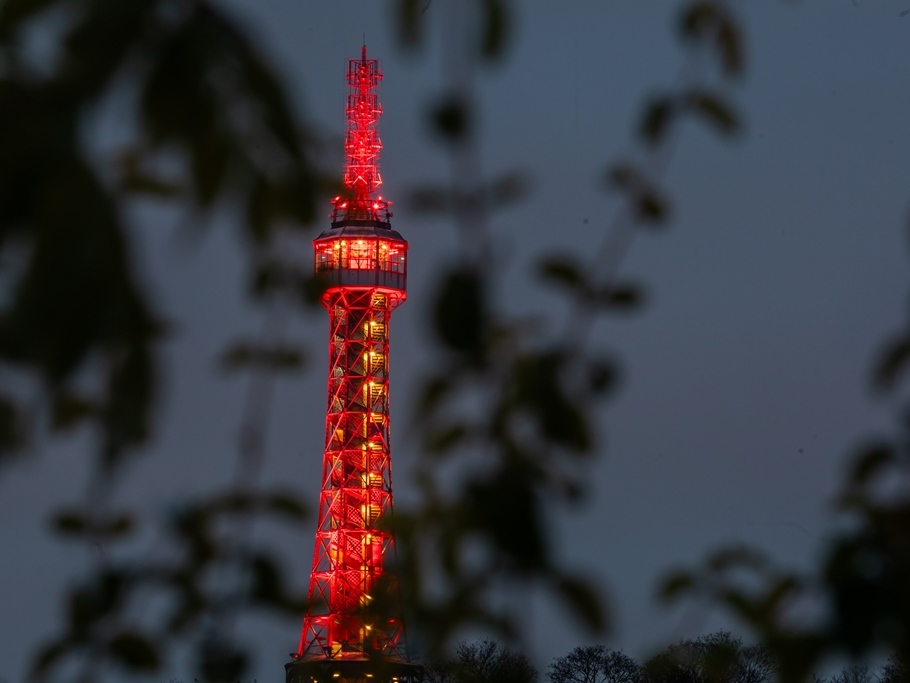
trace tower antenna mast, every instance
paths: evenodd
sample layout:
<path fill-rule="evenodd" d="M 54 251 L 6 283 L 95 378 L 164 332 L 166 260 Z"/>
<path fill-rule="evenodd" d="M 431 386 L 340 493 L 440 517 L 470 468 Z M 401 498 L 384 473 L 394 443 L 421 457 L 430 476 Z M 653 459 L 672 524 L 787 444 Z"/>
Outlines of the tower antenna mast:
<path fill-rule="evenodd" d="M 327 285 L 321 300 L 329 315 L 328 374 L 326 424 L 318 518 L 307 611 L 297 651 L 286 666 L 286 683 L 414 683 L 422 677 L 422 667 L 412 663 L 408 654 L 397 583 L 385 568 L 395 543 L 386 521 L 392 510 L 389 396 L 389 326 L 392 311 L 406 299 L 407 241 L 390 226 L 389 202 L 376 195 L 381 183 L 378 160 L 381 147 L 378 131 L 381 110 L 376 89 L 382 76 L 376 59 L 368 59 L 365 44 L 360 59 L 349 61 L 344 180 L 345 193 L 333 199 L 332 225 L 314 240 L 315 270 Z"/>

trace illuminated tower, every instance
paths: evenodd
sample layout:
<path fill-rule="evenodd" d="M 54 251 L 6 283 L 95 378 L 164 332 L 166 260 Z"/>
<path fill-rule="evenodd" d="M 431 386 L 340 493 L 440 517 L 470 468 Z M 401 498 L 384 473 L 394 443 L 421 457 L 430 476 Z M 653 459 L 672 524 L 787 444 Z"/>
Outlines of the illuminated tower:
<path fill-rule="evenodd" d="M 409 662 L 395 581 L 383 571 L 392 551 L 393 539 L 384 522 L 392 507 L 389 401 L 389 324 L 392 311 L 406 299 L 406 241 L 390 226 L 389 202 L 376 195 L 381 183 L 378 161 L 381 144 L 377 129 L 381 111 L 376 89 L 382 77 L 377 60 L 368 59 L 364 45 L 360 59 L 349 61 L 344 181 L 346 193 L 334 199 L 331 227 L 314 240 L 315 270 L 328 286 L 321 299 L 329 314 L 329 366 L 325 445 L 314 557 L 309 589 L 310 608 L 305 616 L 298 650 L 286 666 L 287 683 L 331 682 L 348 680 L 408 682 L 420 677 L 421 668 Z"/>

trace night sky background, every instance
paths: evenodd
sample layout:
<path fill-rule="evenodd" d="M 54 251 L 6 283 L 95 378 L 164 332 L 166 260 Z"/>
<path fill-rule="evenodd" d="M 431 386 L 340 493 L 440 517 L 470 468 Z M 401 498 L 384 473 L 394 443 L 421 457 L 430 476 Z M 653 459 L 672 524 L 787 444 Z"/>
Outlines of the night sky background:
<path fill-rule="evenodd" d="M 710 549 L 733 541 L 753 544 L 787 565 L 807 568 L 834 527 L 830 502 L 850 452 L 892 423 L 895 405 L 869 391 L 870 370 L 878 349 L 903 324 L 910 287 L 907 231 L 910 186 L 910 0 L 756 0 L 737 4 L 746 33 L 747 74 L 729 93 L 744 121 L 742 133 L 728 142 L 696 122 L 687 123 L 665 181 L 674 216 L 667 230 L 638 237 L 621 272 L 647 286 L 647 307 L 598 326 L 592 341 L 621 361 L 622 387 L 602 412 L 606 443 L 592 469 L 585 505 L 560 512 L 553 545 L 566 563 L 601 581 L 614 609 L 615 629 L 606 643 L 639 657 L 667 642 L 731 626 L 718 612 L 701 607 L 661 608 L 654 599 L 656 582 L 668 569 L 697 561 Z M 492 216 L 493 240 L 504 273 L 502 303 L 516 311 L 535 311 L 560 300 L 543 291 L 534 274 L 535 255 L 549 248 L 583 251 L 600 240 L 619 202 L 602 188 L 607 164 L 635 153 L 636 124 L 645 98 L 673 85 L 685 56 L 674 26 L 679 3 L 668 0 L 524 0 L 516 3 L 513 30 L 504 62 L 478 71 L 483 165 L 488 177 L 519 169 L 531 179 L 528 199 Z M 340 175 L 346 60 L 358 56 L 363 38 L 383 66 L 383 195 L 395 201 L 393 226 L 410 241 L 409 300 L 393 316 L 391 352 L 396 503 L 407 505 L 410 465 L 419 455 L 407 428 L 416 381 L 431 361 L 425 318 L 434 274 L 440 272 L 455 238 L 451 222 L 412 211 L 406 200 L 414 186 L 449 181 L 444 149 L 428 130 L 426 111 L 445 89 L 438 45 L 407 53 L 395 41 L 392 5 L 374 0 L 226 0 L 286 76 L 306 120 L 330 137 Z M 225 484 L 232 474 L 244 382 L 219 372 L 216 359 L 230 341 L 256 337 L 263 315 L 245 295 L 247 272 L 234 208 L 225 206 L 200 230 L 186 226 L 172 209 L 148 207 L 137 213 L 136 252 L 143 279 L 174 326 L 165 348 L 166 371 L 157 440 L 129 470 L 119 500 L 161 517 L 191 495 Z M 0 476 L 0 680 L 20 681 L 32 651 L 62 620 L 61 591 L 91 566 L 85 548 L 57 541 L 47 533 L 50 510 L 84 497 L 90 434 L 63 441 L 42 439 L 34 456 Z M 316 310 L 295 320 L 291 334 L 312 350 L 306 374 L 280 381 L 270 422 L 265 482 L 298 486 L 315 505 L 323 438 L 326 318 Z M 548 599 L 531 596 L 526 644 L 540 668 L 586 640 Z M 296 647 L 300 622 L 250 619 L 242 628 L 260 645 L 251 679 L 282 680 L 287 653 Z M 285 539 L 300 588 L 307 584 L 313 541 L 310 533 Z M 426 9 L 433 40 L 442 32 L 438 0 Z M 147 532 L 132 547 L 152 554 L 161 539 Z M 309 235 L 297 241 L 303 262 L 310 259 Z"/>

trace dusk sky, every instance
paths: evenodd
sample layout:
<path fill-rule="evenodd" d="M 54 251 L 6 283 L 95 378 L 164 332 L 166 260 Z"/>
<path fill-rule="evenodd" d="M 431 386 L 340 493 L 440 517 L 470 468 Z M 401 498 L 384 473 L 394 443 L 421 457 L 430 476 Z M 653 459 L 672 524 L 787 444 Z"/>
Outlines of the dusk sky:
<path fill-rule="evenodd" d="M 736 3 L 746 35 L 746 75 L 726 92 L 742 117 L 743 131 L 727 140 L 696 122 L 686 123 L 665 179 L 673 216 L 667 230 L 640 234 L 622 268 L 623 275 L 646 285 L 647 307 L 597 326 L 592 341 L 621 362 L 623 384 L 601 413 L 606 440 L 592 469 L 586 504 L 559 515 L 554 544 L 567 564 L 600 581 L 613 609 L 615 629 L 605 643 L 639 657 L 670 641 L 732 626 L 719 612 L 694 606 L 665 610 L 653 599 L 658 578 L 670 569 L 692 563 L 723 543 L 745 542 L 794 567 L 808 568 L 834 526 L 831 501 L 849 454 L 865 441 L 891 427 L 897 404 L 869 391 L 870 368 L 883 343 L 904 324 L 910 292 L 910 0 L 754 0 Z M 603 190 L 603 172 L 612 161 L 637 155 L 636 123 L 645 98 L 674 85 L 685 56 L 674 25 L 681 2 L 661 0 L 516 0 L 513 31 L 503 63 L 478 69 L 483 166 L 489 178 L 517 169 L 529 175 L 532 190 L 524 201 L 492 216 L 493 239 L 504 272 L 502 306 L 519 314 L 559 303 L 534 278 L 535 255 L 554 248 L 584 254 L 607 230 L 619 200 Z M 449 182 L 445 151 L 429 132 L 424 112 L 445 89 L 439 45 L 443 0 L 428 2 L 429 41 L 420 51 L 405 52 L 394 38 L 393 3 L 374 0 L 225 0 L 284 74 L 305 120 L 333 140 L 340 174 L 347 59 L 358 56 L 363 38 L 386 74 L 382 85 L 383 195 L 395 201 L 393 227 L 410 242 L 409 299 L 393 316 L 390 356 L 396 503 L 407 506 L 410 467 L 419 455 L 408 428 L 416 382 L 430 361 L 424 312 L 455 236 L 450 222 L 414 212 L 406 201 L 411 188 Z M 255 338 L 263 316 L 245 297 L 245 263 L 233 208 L 224 206 L 198 234 L 165 209 L 137 213 L 136 249 L 145 283 L 174 324 L 164 355 L 167 365 L 156 441 L 128 472 L 120 500 L 162 517 L 188 497 L 227 482 L 232 474 L 244 381 L 219 373 L 216 358 L 231 340 Z M 62 622 L 61 591 L 91 567 L 85 548 L 49 537 L 50 510 L 83 499 L 89 437 L 73 440 L 41 439 L 34 456 L 0 475 L 0 624 L 0 681 L 21 681 L 32 650 Z M 297 486 L 316 503 L 324 427 L 326 315 L 315 311 L 295 318 L 291 335 L 311 349 L 307 373 L 279 383 L 270 425 L 265 483 Z M 542 672 L 551 659 L 586 641 L 551 601 L 535 595 L 528 616 L 527 647 Z M 300 619 L 243 624 L 260 647 L 251 680 L 278 680 L 299 636 Z M 289 541 L 299 587 L 307 584 L 314 539 L 311 531 Z M 146 533 L 133 549 L 154 553 L 156 538 Z M 311 259 L 308 235 L 298 240 L 301 261 Z M 176 669 L 153 680 L 187 676 Z"/>

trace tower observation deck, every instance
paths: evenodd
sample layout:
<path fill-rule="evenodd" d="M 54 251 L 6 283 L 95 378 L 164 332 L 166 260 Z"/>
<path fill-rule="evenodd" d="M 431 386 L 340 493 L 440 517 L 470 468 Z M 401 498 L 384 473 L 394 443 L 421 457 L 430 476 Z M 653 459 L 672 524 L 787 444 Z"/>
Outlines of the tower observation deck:
<path fill-rule="evenodd" d="M 347 130 L 345 140 L 344 194 L 334 197 L 331 227 L 314 239 L 315 271 L 328 284 L 321 300 L 329 315 L 328 383 L 325 440 L 314 555 L 309 588 L 309 605 L 297 650 L 286 667 L 286 683 L 338 683 L 346 681 L 411 683 L 421 678 L 422 667 L 412 663 L 408 655 L 396 580 L 384 570 L 393 550 L 394 539 L 385 522 L 392 509 L 389 397 L 389 325 L 392 311 L 406 299 L 407 241 L 390 227 L 390 203 L 376 194 L 381 184 L 378 161 L 381 144 L 377 126 L 382 111 L 376 90 L 382 75 L 376 59 L 368 59 L 365 45 L 359 59 L 348 62 Z"/>

